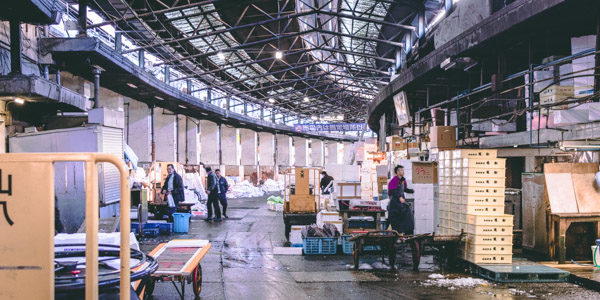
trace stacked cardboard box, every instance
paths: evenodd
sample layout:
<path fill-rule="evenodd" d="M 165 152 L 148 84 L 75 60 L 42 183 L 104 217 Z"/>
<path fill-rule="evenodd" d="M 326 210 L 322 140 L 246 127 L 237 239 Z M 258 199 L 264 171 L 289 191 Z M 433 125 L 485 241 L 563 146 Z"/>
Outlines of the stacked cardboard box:
<path fill-rule="evenodd" d="M 435 212 L 438 199 L 437 170 L 437 164 L 433 162 L 418 162 L 414 161 L 412 168 L 412 175 L 414 194 L 414 218 L 415 226 L 414 230 L 415 234 L 432 233 L 436 225 Z"/>
<path fill-rule="evenodd" d="M 462 232 L 467 233 L 467 239 L 461 250 L 463 259 L 476 263 L 512 263 L 512 248 L 513 216 L 504 214 L 505 168 L 505 159 L 497 158 L 497 150 L 469 149 L 445 151 L 439 155 L 444 158 L 440 163 L 447 167 L 438 172 L 440 176 L 440 234 L 458 234 Z M 441 185 L 442 180 L 445 185 Z"/>

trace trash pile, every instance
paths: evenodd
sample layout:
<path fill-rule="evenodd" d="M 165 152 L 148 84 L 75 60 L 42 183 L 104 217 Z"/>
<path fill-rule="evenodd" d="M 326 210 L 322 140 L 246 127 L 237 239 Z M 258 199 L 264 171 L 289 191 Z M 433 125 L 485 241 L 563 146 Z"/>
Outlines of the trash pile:
<path fill-rule="evenodd" d="M 451 279 L 441 274 L 432 274 L 427 277 L 430 278 L 421 284 L 424 286 L 429 286 L 446 287 L 449 289 L 453 290 L 457 288 L 471 288 L 481 286 L 487 286 L 488 282 L 485 280 L 476 278 L 468 277 L 455 278 Z"/>
<path fill-rule="evenodd" d="M 272 179 L 267 179 L 263 184 L 260 189 L 266 193 L 282 192 L 284 188 L 283 183 L 283 182 L 276 181 Z"/>
<path fill-rule="evenodd" d="M 283 211 L 284 203 L 284 201 L 282 197 L 275 196 L 271 196 L 267 198 L 267 202 L 269 207 L 269 210 L 276 211 Z"/>
<path fill-rule="evenodd" d="M 340 233 L 335 225 L 329 223 L 325 223 L 322 228 L 321 228 L 315 224 L 308 226 L 303 227 L 302 230 L 302 236 L 303 238 L 310 237 L 339 237 Z"/>
<path fill-rule="evenodd" d="M 231 199 L 236 198 L 243 198 L 260 197 L 264 196 L 264 191 L 250 183 L 250 182 L 246 180 L 239 182 L 239 178 L 237 181 L 235 178 L 227 177 L 228 182 L 230 186 L 226 196 Z"/>

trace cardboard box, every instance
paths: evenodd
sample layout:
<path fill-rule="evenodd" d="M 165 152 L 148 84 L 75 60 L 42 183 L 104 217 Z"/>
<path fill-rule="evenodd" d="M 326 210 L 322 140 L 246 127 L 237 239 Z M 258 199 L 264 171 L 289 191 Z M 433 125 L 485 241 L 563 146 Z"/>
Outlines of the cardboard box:
<path fill-rule="evenodd" d="M 387 176 L 378 176 L 377 179 L 378 193 L 381 194 L 382 192 L 384 187 L 387 187 L 388 181 L 388 180 Z"/>
<path fill-rule="evenodd" d="M 289 212 L 316 212 L 316 207 L 315 196 L 311 195 L 290 195 L 289 208 Z"/>
<path fill-rule="evenodd" d="M 545 105 L 559 103 L 564 101 L 570 98 L 574 97 L 574 86 L 567 86 L 553 85 L 550 86 L 540 93 L 540 101 L 541 105 Z"/>
<path fill-rule="evenodd" d="M 418 184 L 437 183 L 437 163 L 433 162 L 412 162 L 412 180 L 413 184 Z"/>
<path fill-rule="evenodd" d="M 456 130 L 455 126 L 435 126 L 431 128 L 430 135 L 430 148 L 447 149 L 451 149 L 456 147 Z"/>

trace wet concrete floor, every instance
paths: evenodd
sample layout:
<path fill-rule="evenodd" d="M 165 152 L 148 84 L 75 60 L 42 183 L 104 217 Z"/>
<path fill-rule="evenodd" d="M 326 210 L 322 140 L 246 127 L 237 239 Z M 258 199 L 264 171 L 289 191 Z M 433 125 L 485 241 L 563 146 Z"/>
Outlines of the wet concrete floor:
<path fill-rule="evenodd" d="M 203 274 L 201 299 L 411 299 L 517 299 L 532 298 L 555 299 L 600 299 L 600 293 L 569 283 L 508 284 L 482 283 L 467 279 L 470 275 L 441 272 L 434 262 L 433 256 L 423 256 L 419 272 L 413 272 L 409 254 L 398 253 L 398 270 L 392 271 L 375 255 L 361 259 L 361 271 L 351 270 L 352 259 L 351 255 L 319 256 L 285 256 L 273 254 L 273 248 L 283 246 L 285 241 L 283 221 L 281 212 L 268 211 L 265 198 L 229 199 L 228 219 L 220 223 L 209 223 L 199 219 L 192 219 L 189 234 L 166 236 L 140 241 L 143 251 L 147 253 L 160 243 L 171 239 L 208 239 L 212 244 L 211 250 L 202 262 Z M 171 283 L 158 282 L 153 293 L 154 299 L 180 299 Z M 194 299 L 190 284 L 186 289 L 186 299 Z M 430 279 L 431 274 L 443 274 L 445 279 Z"/>

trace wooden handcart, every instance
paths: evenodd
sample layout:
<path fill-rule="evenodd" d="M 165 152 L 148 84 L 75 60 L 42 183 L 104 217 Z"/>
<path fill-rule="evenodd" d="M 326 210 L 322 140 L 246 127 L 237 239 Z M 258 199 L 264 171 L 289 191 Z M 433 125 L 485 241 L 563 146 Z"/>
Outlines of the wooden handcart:
<path fill-rule="evenodd" d="M 426 244 L 458 244 L 464 235 L 462 234 L 455 236 L 438 236 L 432 233 L 412 235 L 403 235 L 393 230 L 384 230 L 380 231 L 372 231 L 351 237 L 348 241 L 354 242 L 353 254 L 354 258 L 354 269 L 357 270 L 359 266 L 360 255 L 365 253 L 378 251 L 382 256 L 382 260 L 386 256 L 388 256 L 391 268 L 395 270 L 396 256 L 398 245 L 402 243 L 409 243 L 411 247 L 413 266 L 413 270 L 418 270 L 423 247 Z M 368 251 L 364 250 L 369 246 L 372 248 L 379 249 L 374 251 L 370 250 Z"/>
<path fill-rule="evenodd" d="M 146 291 L 144 294 L 144 299 L 150 299 L 156 281 L 168 281 L 172 283 L 180 297 L 184 300 L 186 283 L 191 283 L 193 287 L 193 291 L 196 299 L 198 299 L 202 289 L 202 270 L 200 262 L 206 255 L 211 247 L 211 244 L 203 240 L 173 240 L 168 243 L 163 243 L 157 246 L 149 255 L 158 260 L 158 268 L 151 276 L 146 285 Z M 181 284 L 179 289 L 176 282 Z"/>

